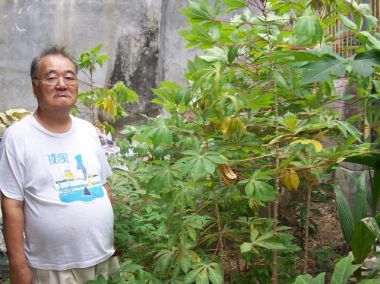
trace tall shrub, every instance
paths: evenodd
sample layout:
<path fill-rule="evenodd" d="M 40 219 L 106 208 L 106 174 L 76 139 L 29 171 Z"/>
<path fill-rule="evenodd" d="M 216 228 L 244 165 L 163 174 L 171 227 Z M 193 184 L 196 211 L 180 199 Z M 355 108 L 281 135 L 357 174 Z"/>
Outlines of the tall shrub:
<path fill-rule="evenodd" d="M 312 190 L 318 187 L 321 174 L 332 169 L 347 157 L 369 152 L 369 144 L 363 142 L 364 118 L 359 114 L 343 120 L 338 110 L 331 106 L 347 99 L 364 106 L 378 100 L 378 94 L 373 92 L 375 71 L 378 67 L 379 42 L 373 32 L 376 22 L 367 5 L 351 1 L 289 1 L 201 0 L 191 2 L 182 10 L 188 19 L 189 29 L 181 32 L 188 45 L 199 48 L 199 55 L 188 62 L 187 86 L 183 87 L 173 82 L 161 82 L 160 87 L 154 90 L 156 97 L 152 102 L 163 106 L 168 115 L 151 119 L 151 124 L 124 129 L 126 147 L 132 147 L 139 160 L 129 163 L 123 158 L 129 166 L 129 171 L 119 167 L 119 181 L 128 175 L 128 190 L 130 214 L 117 222 L 130 227 L 127 241 L 130 248 L 124 257 L 137 259 L 159 279 L 173 283 L 221 283 L 232 275 L 234 271 L 253 275 L 258 264 L 267 270 L 261 276 L 270 278 L 273 284 L 290 277 L 288 267 L 282 266 L 284 257 L 290 258 L 297 250 L 288 229 L 279 223 L 279 198 L 289 190 L 305 190 L 306 211 L 303 272 L 307 272 L 309 216 Z M 333 51 L 332 44 L 342 34 L 338 31 L 335 36 L 328 32 L 338 21 L 342 22 L 347 32 L 353 34 L 360 44 L 352 58 L 344 58 Z M 336 90 L 334 81 L 344 77 L 359 90 L 356 97 L 342 97 Z"/>

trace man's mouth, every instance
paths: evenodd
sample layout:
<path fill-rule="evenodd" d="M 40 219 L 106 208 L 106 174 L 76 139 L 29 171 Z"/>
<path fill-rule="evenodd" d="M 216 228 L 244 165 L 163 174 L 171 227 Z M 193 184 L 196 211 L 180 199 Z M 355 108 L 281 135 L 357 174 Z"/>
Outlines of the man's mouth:
<path fill-rule="evenodd" d="M 70 97 L 70 95 L 66 93 L 59 93 L 54 96 L 56 97 Z"/>

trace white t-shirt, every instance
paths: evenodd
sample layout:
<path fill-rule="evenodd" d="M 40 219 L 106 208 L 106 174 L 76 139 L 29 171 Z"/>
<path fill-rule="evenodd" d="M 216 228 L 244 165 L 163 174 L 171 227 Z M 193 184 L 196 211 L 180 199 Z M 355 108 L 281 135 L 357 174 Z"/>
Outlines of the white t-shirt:
<path fill-rule="evenodd" d="M 43 127 L 30 115 L 8 128 L 5 133 L 0 145 L 0 190 L 6 197 L 24 202 L 25 226 L 25 248 L 28 264 L 32 267 L 41 269 L 60 270 L 89 267 L 105 260 L 114 253 L 113 242 L 113 210 L 105 189 L 103 185 L 111 172 L 94 127 L 88 122 L 72 116 L 72 127 L 68 132 L 60 134 L 50 132 Z"/>

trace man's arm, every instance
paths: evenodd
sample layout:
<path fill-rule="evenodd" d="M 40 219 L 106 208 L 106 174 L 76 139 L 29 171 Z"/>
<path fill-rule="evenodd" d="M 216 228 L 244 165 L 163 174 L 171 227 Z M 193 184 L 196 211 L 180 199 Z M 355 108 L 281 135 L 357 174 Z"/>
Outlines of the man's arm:
<path fill-rule="evenodd" d="M 32 284 L 32 274 L 30 269 L 27 264 L 24 247 L 24 219 L 23 202 L 8 198 L 2 195 L 1 206 L 3 217 L 3 231 L 7 252 L 11 277 L 11 284 Z"/>
<path fill-rule="evenodd" d="M 110 200 L 112 204 L 112 198 L 111 189 L 108 183 L 107 182 L 104 184 L 103 185 L 107 192 L 108 197 Z"/>

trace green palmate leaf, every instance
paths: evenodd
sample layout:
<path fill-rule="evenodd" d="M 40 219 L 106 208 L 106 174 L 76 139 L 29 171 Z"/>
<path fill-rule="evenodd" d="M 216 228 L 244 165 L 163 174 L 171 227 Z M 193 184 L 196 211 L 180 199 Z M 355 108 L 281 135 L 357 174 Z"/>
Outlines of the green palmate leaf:
<path fill-rule="evenodd" d="M 208 271 L 206 267 L 204 267 L 197 276 L 196 279 L 195 283 L 198 284 L 209 284 L 209 280 Z"/>
<path fill-rule="evenodd" d="M 268 239 L 261 241 L 255 241 L 251 244 L 253 244 L 253 246 L 257 246 L 271 250 L 282 250 L 286 249 L 286 248 L 283 243 L 282 243 L 274 238 L 270 238 L 272 239 Z"/>
<path fill-rule="evenodd" d="M 265 182 L 259 180 L 253 179 L 252 179 L 247 182 L 245 187 L 245 191 L 248 197 L 253 198 L 258 201 L 261 202 L 265 202 L 274 200 L 276 196 L 276 192 L 275 191 L 271 185 Z"/>
<path fill-rule="evenodd" d="M 302 75 L 301 82 L 304 85 L 314 82 L 319 81 L 324 81 L 329 80 L 330 76 L 339 77 L 344 77 L 346 70 L 345 64 L 346 60 L 343 58 L 338 58 L 331 56 L 323 56 L 323 60 L 314 62 L 307 64 L 302 68 L 304 71 Z"/>
<path fill-rule="evenodd" d="M 108 60 L 108 56 L 106 55 L 100 55 L 96 60 L 96 61 L 99 65 L 100 66 L 102 67 L 105 61 Z"/>
<path fill-rule="evenodd" d="M 349 29 L 355 31 L 359 30 L 358 29 L 358 26 L 348 18 L 346 16 L 342 15 L 340 15 L 341 20 L 344 25 Z"/>
<path fill-rule="evenodd" d="M 199 274 L 203 269 L 203 266 L 198 266 L 194 267 L 190 272 L 186 274 L 185 281 L 186 284 L 190 284 L 194 282 Z"/>
<path fill-rule="evenodd" d="M 222 284 L 224 279 L 223 278 L 222 269 L 221 271 L 220 265 L 216 263 L 213 263 L 209 265 L 208 270 L 208 275 L 211 282 L 211 283 L 216 284 Z"/>
<path fill-rule="evenodd" d="M 95 47 L 89 50 L 90 53 L 97 54 L 99 53 L 102 47 L 102 44 L 100 44 Z"/>
<path fill-rule="evenodd" d="M 197 180 L 207 175 L 207 173 L 205 170 L 202 159 L 197 159 L 193 161 L 191 170 L 190 171 L 192 176 L 194 180 Z"/>
<path fill-rule="evenodd" d="M 292 284 L 323 284 L 325 283 L 325 279 L 326 273 L 324 272 L 319 274 L 314 278 L 309 274 L 303 275 L 299 275 L 296 279 Z"/>
<path fill-rule="evenodd" d="M 281 65 L 291 63 L 295 63 L 308 62 L 317 61 L 321 60 L 322 54 L 315 52 L 295 51 L 291 51 L 288 50 L 284 51 L 276 51 L 269 55 L 266 54 L 255 61 L 257 64 L 261 64 L 266 62 L 270 62 L 275 63 Z"/>
<path fill-rule="evenodd" d="M 180 260 L 179 259 L 179 264 L 182 270 L 185 274 L 190 270 L 191 266 L 191 262 L 187 254 L 182 254 Z"/>
<path fill-rule="evenodd" d="M 349 123 L 345 121 L 337 121 L 335 124 L 344 136 L 347 137 L 350 135 L 357 141 L 361 142 L 361 133 L 356 127 Z"/>
<path fill-rule="evenodd" d="M 245 192 L 248 197 L 252 197 L 254 193 L 255 189 L 253 182 L 251 181 L 252 182 L 248 182 L 245 187 Z"/>
<path fill-rule="evenodd" d="M 356 34 L 356 35 L 363 43 L 367 44 L 373 48 L 379 50 L 380 50 L 380 41 L 370 33 L 367 31 L 362 31 Z"/>
<path fill-rule="evenodd" d="M 188 79 L 196 81 L 196 85 L 200 86 L 204 84 L 208 84 L 207 85 L 211 82 L 215 81 L 216 78 L 220 78 L 221 64 L 220 62 L 216 62 L 206 68 L 200 69 L 190 74 L 189 73 Z"/>
<path fill-rule="evenodd" d="M 248 243 L 247 242 L 243 243 L 240 247 L 241 253 L 251 252 L 250 251 L 252 250 L 253 245 L 252 243 Z"/>
<path fill-rule="evenodd" d="M 239 47 L 235 46 L 231 46 L 230 48 L 229 46 L 228 55 L 228 62 L 231 63 L 234 61 L 238 53 L 239 49 Z"/>
<path fill-rule="evenodd" d="M 275 96 L 271 93 L 263 93 L 261 89 L 259 89 L 249 93 L 243 94 L 241 97 L 244 102 L 245 106 L 249 107 L 253 112 L 259 111 L 266 108 L 271 108 L 274 102 L 273 97 Z"/>
<path fill-rule="evenodd" d="M 185 46 L 185 47 L 189 47 L 197 45 L 201 48 L 210 48 L 214 45 L 215 40 L 208 31 L 208 30 L 204 28 L 203 24 L 193 24 L 191 28 L 191 30 L 187 30 L 179 31 L 179 34 L 188 42 Z"/>
<path fill-rule="evenodd" d="M 197 233 L 195 229 L 191 227 L 189 227 L 186 229 L 188 234 L 191 239 L 195 242 L 197 238 Z"/>
<path fill-rule="evenodd" d="M 151 137 L 153 144 L 154 147 L 157 147 L 163 144 L 165 144 L 169 145 L 172 143 L 173 139 L 173 134 L 171 130 L 164 124 L 162 124 L 155 126 L 151 131 Z"/>
<path fill-rule="evenodd" d="M 173 251 L 169 250 L 163 250 L 156 255 L 157 260 L 156 265 L 156 269 L 160 272 L 164 272 L 168 270 L 173 260 L 173 258 L 175 254 Z"/>
<path fill-rule="evenodd" d="M 171 89 L 176 89 L 178 90 L 183 89 L 181 86 L 174 82 L 170 81 L 161 81 L 160 84 L 161 87 Z"/>
<path fill-rule="evenodd" d="M 294 32 L 295 40 L 296 45 L 310 45 L 315 44 L 321 42 L 323 35 L 323 30 L 316 16 L 313 11 L 309 8 L 307 8 L 304 15 L 298 19 L 297 23 L 296 23 Z"/>
<path fill-rule="evenodd" d="M 228 48 L 223 48 L 215 47 L 205 50 L 205 55 L 198 57 L 208 62 L 216 62 L 214 61 L 228 62 L 228 56 L 229 50 Z"/>
<path fill-rule="evenodd" d="M 139 100 L 138 94 L 131 89 L 125 86 L 124 82 L 120 81 L 114 85 L 112 89 L 113 89 L 120 95 L 123 102 L 132 103 L 137 103 Z"/>
<path fill-rule="evenodd" d="M 342 192 L 338 186 L 334 186 L 336 198 L 339 221 L 342 229 L 343 235 L 347 243 L 351 248 L 352 246 L 352 237 L 354 229 L 354 221 L 350 206 L 349 205 L 347 201 Z"/>
<path fill-rule="evenodd" d="M 291 132 L 295 132 L 295 131 L 297 127 L 297 123 L 298 121 L 297 116 L 291 113 L 287 113 L 289 114 L 286 114 L 283 120 L 283 125 L 287 127 Z"/>
<path fill-rule="evenodd" d="M 181 10 L 183 14 L 187 17 L 190 23 L 199 23 L 212 21 L 215 17 L 217 12 L 218 12 L 218 9 L 213 10 L 209 4 L 207 0 L 199 0 L 198 2 L 190 1 L 189 2 L 189 6 L 182 9 Z M 215 1 L 216 5 L 215 8 L 218 8 L 217 4 L 221 1 L 219 0 Z"/>
<path fill-rule="evenodd" d="M 251 228 L 251 230 L 250 237 L 251 241 L 255 241 L 259 236 L 259 231 L 257 229 Z M 272 231 L 270 236 L 274 236 L 273 235 Z"/>
<path fill-rule="evenodd" d="M 259 201 L 267 202 L 272 201 L 276 198 L 277 194 L 273 187 L 269 184 L 264 182 L 258 181 L 256 183 L 256 189 L 254 194 L 253 195 L 254 198 Z"/>
<path fill-rule="evenodd" d="M 215 166 L 217 165 L 207 158 L 202 160 L 204 169 L 207 173 L 212 174 L 213 174 L 215 170 Z"/>
<path fill-rule="evenodd" d="M 227 7 L 235 9 L 243 8 L 247 6 L 247 4 L 245 0 L 222 0 L 222 1 Z"/>
<path fill-rule="evenodd" d="M 151 188 L 157 190 L 171 187 L 174 182 L 174 176 L 170 168 L 168 169 L 164 169 L 159 173 L 158 173 L 151 178 L 148 183 L 149 188 Z"/>
<path fill-rule="evenodd" d="M 226 159 L 222 156 L 215 152 L 207 152 L 202 154 L 193 150 L 189 150 L 182 153 L 189 156 L 178 160 L 176 164 L 185 172 L 190 172 L 194 180 L 197 180 L 210 174 L 213 174 L 215 171 L 216 164 L 226 164 Z"/>
<path fill-rule="evenodd" d="M 360 53 L 356 54 L 353 59 L 349 61 L 352 67 L 352 72 L 356 73 L 364 77 L 367 77 L 373 74 L 375 67 L 380 65 L 380 50 L 370 50 Z"/>
<path fill-rule="evenodd" d="M 376 28 L 378 24 L 378 20 L 375 16 L 368 14 L 370 15 L 366 15 L 365 17 L 366 19 L 366 23 L 368 23 L 368 28 L 373 27 L 371 28 Z"/>
<path fill-rule="evenodd" d="M 352 264 L 353 258 L 351 257 L 344 257 L 336 264 L 331 280 L 330 284 L 339 284 L 348 283 L 348 281 L 350 277 L 361 265 L 354 265 Z"/>
<path fill-rule="evenodd" d="M 227 160 L 226 159 L 225 157 L 224 157 L 218 153 L 214 152 L 207 152 L 206 155 L 207 159 L 208 159 L 214 163 L 217 164 L 225 164 Z"/>
<path fill-rule="evenodd" d="M 275 79 L 275 81 L 278 87 L 288 90 L 290 89 L 290 88 L 285 79 L 279 72 L 275 71 L 273 75 Z"/>

